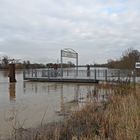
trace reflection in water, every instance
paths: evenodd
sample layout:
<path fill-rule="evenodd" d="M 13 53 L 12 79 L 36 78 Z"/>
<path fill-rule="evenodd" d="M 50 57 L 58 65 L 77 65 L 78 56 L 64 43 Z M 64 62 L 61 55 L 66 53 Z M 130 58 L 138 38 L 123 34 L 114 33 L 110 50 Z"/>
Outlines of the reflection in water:
<path fill-rule="evenodd" d="M 60 110 L 57 110 L 56 113 L 58 116 L 63 116 L 64 118 L 65 120 L 65 118 L 69 113 L 69 111 L 67 107 L 66 108 L 66 103 L 64 99 L 65 97 L 64 98 L 64 93 L 63 84 L 61 84 L 60 86 L 59 84 L 60 92 Z M 56 88 L 58 86 L 55 85 Z M 54 89 L 56 90 L 57 88 Z"/>
<path fill-rule="evenodd" d="M 38 97 L 43 96 L 40 94 L 46 95 L 48 99 L 52 96 L 53 98 L 55 97 L 57 101 L 58 102 L 57 107 L 54 111 L 55 112 L 57 116 L 62 116 L 64 117 L 70 113 L 71 111 L 78 110 L 86 104 L 86 103 L 95 101 L 96 102 L 106 101 L 107 96 L 112 92 L 109 89 L 97 86 L 92 84 L 90 85 L 81 84 L 77 83 L 73 84 L 57 83 L 50 83 L 32 82 L 23 82 L 23 93 L 28 95 L 25 96 L 30 96 L 30 94 L 38 93 Z M 15 101 L 16 96 L 16 92 L 15 88 L 16 84 L 15 83 L 11 83 L 10 85 L 9 83 L 9 89 L 10 101 L 13 100 Z M 31 97 L 32 99 L 32 96 Z"/>
<path fill-rule="evenodd" d="M 47 93 L 52 93 L 52 91 L 56 91 L 55 92 L 60 90 L 62 88 L 63 84 L 61 83 L 48 83 L 34 82 L 28 82 L 24 81 L 23 84 L 23 92 L 25 93 L 29 93 L 27 92 L 32 91 L 34 93 L 38 93 L 42 92 Z"/>
<path fill-rule="evenodd" d="M 89 85 L 76 83 L 74 84 L 56 83 L 47 83 L 29 82 L 23 82 L 23 91 L 24 93 L 28 93 L 32 91 L 32 93 L 39 93 L 37 94 L 43 93 L 52 94 L 52 92 L 56 93 L 56 92 L 60 94 L 61 98 L 60 97 L 61 107 L 61 108 L 63 111 L 62 106 L 64 107 L 65 106 L 61 104 L 65 104 L 66 101 L 64 99 L 63 94 L 67 94 L 68 95 L 64 98 L 69 98 L 68 96 L 72 96 L 71 95 L 73 96 L 73 100 L 72 98 L 71 101 L 79 103 L 83 103 L 93 101 L 99 102 L 102 101 L 106 101 L 107 96 L 112 92 L 107 88 L 102 87 L 97 85 L 92 85 L 94 84 Z M 67 93 L 68 91 L 68 94 Z"/>
<path fill-rule="evenodd" d="M 24 126 L 25 128 L 37 126 L 42 118 L 42 113 L 43 115 L 46 110 L 47 107 L 47 112 L 44 118 L 44 122 L 48 122 L 55 121 L 61 119 L 67 115 L 72 111 L 78 110 L 85 105 L 85 103 L 93 101 L 93 100 L 99 102 L 105 100 L 108 95 L 112 92 L 110 89 L 102 87 L 98 85 L 91 84 L 69 83 L 58 83 L 36 82 L 31 82 L 23 81 L 22 79 L 23 75 L 19 74 L 17 74 L 17 83 L 8 83 L 8 78 L 4 76 L 2 71 L 0 74 L 0 83 L 1 81 L 0 88 L 0 123 L 1 121 L 0 130 L 0 135 L 8 134 L 6 133 L 12 130 L 11 129 L 7 124 L 7 122 L 11 126 L 16 126 L 16 124 L 17 120 L 21 125 L 25 121 Z"/>
<path fill-rule="evenodd" d="M 100 86 L 94 86 L 94 88 L 93 86 L 91 90 L 91 86 L 88 90 L 87 95 L 87 101 L 90 102 L 94 101 L 95 102 L 102 102 L 107 101 L 108 95 L 110 95 L 112 91 L 112 90 L 107 89 L 109 88 L 98 87 Z"/>
<path fill-rule="evenodd" d="M 78 102 L 78 97 L 79 91 L 79 87 L 78 83 L 76 87 L 75 85 L 75 89 L 74 100 L 76 102 Z"/>
<path fill-rule="evenodd" d="M 10 101 L 15 101 L 16 97 L 16 83 L 9 83 L 9 97 Z"/>
<path fill-rule="evenodd" d="M 8 72 L 8 70 L 4 70 L 3 72 L 2 70 L 3 77 L 9 78 L 8 77 L 9 70 Z"/>
<path fill-rule="evenodd" d="M 27 82 L 23 81 L 23 91 L 24 95 L 26 91 L 26 83 Z"/>
<path fill-rule="evenodd" d="M 61 115 L 65 116 L 65 112 L 66 114 L 65 109 L 64 100 L 63 89 L 63 85 L 61 85 L 61 89 L 60 98 L 60 112 L 59 110 L 58 114 Z"/>

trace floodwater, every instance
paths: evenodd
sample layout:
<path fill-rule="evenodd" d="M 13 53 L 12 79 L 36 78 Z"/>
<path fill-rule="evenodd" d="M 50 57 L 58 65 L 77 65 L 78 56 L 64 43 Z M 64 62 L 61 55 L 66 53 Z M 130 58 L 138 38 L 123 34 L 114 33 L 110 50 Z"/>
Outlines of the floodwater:
<path fill-rule="evenodd" d="M 15 128 L 19 128 L 21 127 L 26 128 L 35 127 L 43 123 L 51 122 L 56 121 L 63 118 L 65 115 L 71 111 L 81 108 L 85 103 L 91 99 L 88 98 L 94 96 L 98 100 L 103 100 L 105 96 L 109 93 L 109 90 L 100 88 L 97 86 L 93 84 L 68 83 L 57 83 L 39 82 L 35 82 L 23 81 L 23 73 L 22 71 L 18 71 L 16 72 L 16 76 L 17 82 L 15 83 L 9 83 L 8 80 L 8 72 L 4 71 L 0 71 L 0 139 L 4 137 L 12 135 L 12 130 Z"/>

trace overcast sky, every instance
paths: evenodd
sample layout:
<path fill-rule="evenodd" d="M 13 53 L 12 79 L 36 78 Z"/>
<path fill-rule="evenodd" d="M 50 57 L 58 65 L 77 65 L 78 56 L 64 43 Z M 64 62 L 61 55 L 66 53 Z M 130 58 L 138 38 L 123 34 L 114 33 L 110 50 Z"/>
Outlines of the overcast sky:
<path fill-rule="evenodd" d="M 25 59 L 25 60 L 29 59 L 33 62 L 42 62 L 46 63 L 51 62 L 57 62 L 60 58 L 60 50 L 64 48 L 71 48 L 79 53 L 79 60 L 80 64 L 106 63 L 108 59 L 116 59 L 120 57 L 123 51 L 128 48 L 132 48 L 140 50 L 140 0 L 0 0 L 0 58 L 4 55 L 8 55 L 12 58 Z"/>

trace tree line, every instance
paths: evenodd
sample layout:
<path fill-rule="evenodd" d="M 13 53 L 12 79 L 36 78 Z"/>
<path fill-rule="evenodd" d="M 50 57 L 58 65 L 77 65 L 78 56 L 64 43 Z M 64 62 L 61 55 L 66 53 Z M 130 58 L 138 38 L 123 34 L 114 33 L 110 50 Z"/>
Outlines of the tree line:
<path fill-rule="evenodd" d="M 39 63 L 32 63 L 28 60 L 25 61 L 25 60 L 21 62 L 17 62 L 15 63 L 16 69 L 28 69 L 43 68 L 55 68 L 53 67 L 57 68 L 55 67 L 60 68 L 61 66 L 60 62 L 59 64 L 55 63 L 49 63 L 45 64 Z M 11 60 L 15 60 L 14 59 L 10 59 L 10 57 L 6 56 L 2 56 L 0 65 L 0 69 L 8 69 L 9 67 L 10 62 L 11 64 Z M 74 65 L 73 63 L 69 61 L 70 62 L 64 63 L 62 65 L 64 68 L 69 67 L 73 67 Z"/>
<path fill-rule="evenodd" d="M 117 69 L 126 69 L 133 70 L 135 68 L 135 64 L 136 62 L 140 62 L 140 53 L 139 51 L 135 49 L 130 48 L 126 50 L 122 53 L 122 54 L 120 58 L 115 60 L 111 59 L 108 60 L 107 63 L 103 64 L 94 64 L 95 67 L 105 67 Z M 29 60 L 25 61 L 16 63 L 16 69 L 22 69 L 39 68 L 53 68 L 57 66 L 59 69 L 61 66 L 61 64 L 51 63 L 44 64 L 38 63 L 32 63 Z M 0 69 L 8 69 L 8 68 L 9 62 L 10 64 L 9 58 L 8 56 L 4 56 L 1 58 Z M 69 61 L 68 63 L 64 63 L 63 66 L 64 67 L 74 67 L 75 65 L 71 62 Z"/>
<path fill-rule="evenodd" d="M 140 53 L 139 51 L 135 49 L 130 48 L 126 50 L 122 53 L 122 54 L 120 58 L 115 60 L 111 59 L 108 60 L 107 63 L 99 65 L 97 64 L 95 64 L 95 66 L 102 67 L 106 67 L 116 69 L 126 69 L 133 70 L 135 68 L 135 64 L 136 62 L 140 62 Z"/>

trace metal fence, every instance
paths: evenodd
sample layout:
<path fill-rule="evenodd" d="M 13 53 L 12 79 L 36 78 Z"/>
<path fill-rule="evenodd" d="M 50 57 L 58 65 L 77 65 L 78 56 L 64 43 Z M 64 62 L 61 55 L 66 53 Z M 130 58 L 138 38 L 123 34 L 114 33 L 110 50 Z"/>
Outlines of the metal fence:
<path fill-rule="evenodd" d="M 24 79 L 31 78 L 47 78 L 49 79 L 54 78 L 58 79 L 63 78 L 79 79 L 93 79 L 103 81 L 134 81 L 135 79 L 135 73 L 132 71 L 127 70 L 111 69 L 94 69 L 89 71 L 85 70 L 78 70 L 78 71 L 75 69 L 63 69 L 63 71 L 60 69 L 54 70 L 56 69 L 32 69 L 28 70 L 25 70 L 24 73 Z"/>

